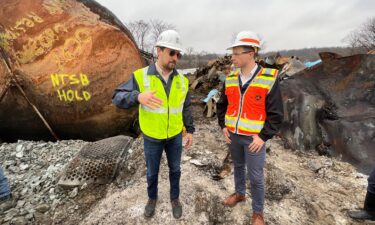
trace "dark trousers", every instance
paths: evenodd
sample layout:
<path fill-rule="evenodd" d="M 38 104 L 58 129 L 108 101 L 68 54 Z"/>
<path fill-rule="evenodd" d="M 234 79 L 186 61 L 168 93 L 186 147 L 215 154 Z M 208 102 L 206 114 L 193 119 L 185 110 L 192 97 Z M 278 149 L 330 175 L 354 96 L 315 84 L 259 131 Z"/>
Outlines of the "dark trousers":
<path fill-rule="evenodd" d="M 364 205 L 364 209 L 367 211 L 375 212 L 375 168 L 374 168 L 370 175 L 368 179 L 368 185 L 367 192 Z"/>
<path fill-rule="evenodd" d="M 151 199 L 157 199 L 158 189 L 158 177 L 161 159 L 163 151 L 165 151 L 167 158 L 169 170 L 170 190 L 170 199 L 173 200 L 179 198 L 180 190 L 180 183 L 181 171 L 180 167 L 182 148 L 182 133 L 170 139 L 166 140 L 159 141 L 155 141 L 144 138 L 144 149 L 145 157 L 147 168 L 147 181 L 148 185 L 147 189 L 148 193 L 148 197 Z"/>
<path fill-rule="evenodd" d="M 246 166 L 247 168 L 247 174 L 250 180 L 250 189 L 252 197 L 252 205 L 253 211 L 259 213 L 263 212 L 264 204 L 265 191 L 264 176 L 264 167 L 265 163 L 266 153 L 265 145 L 263 145 L 260 151 L 256 153 L 250 152 L 248 148 L 251 143 L 252 143 L 253 139 L 251 136 L 246 136 L 230 133 L 230 138 L 232 142 L 229 147 L 234 165 L 234 169 L 235 191 L 242 195 L 246 195 Z"/>
<path fill-rule="evenodd" d="M 374 168 L 371 173 L 368 179 L 368 192 L 370 192 L 374 194 L 375 194 L 375 168 Z"/>

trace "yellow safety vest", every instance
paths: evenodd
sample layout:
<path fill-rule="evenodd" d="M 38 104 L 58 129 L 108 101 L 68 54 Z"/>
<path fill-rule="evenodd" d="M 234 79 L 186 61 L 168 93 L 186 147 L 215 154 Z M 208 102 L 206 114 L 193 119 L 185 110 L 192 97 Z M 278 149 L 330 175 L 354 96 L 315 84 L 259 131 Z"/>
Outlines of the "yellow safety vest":
<path fill-rule="evenodd" d="M 141 93 L 147 91 L 156 91 L 155 95 L 163 101 L 161 107 L 154 110 L 140 104 L 139 107 L 139 117 L 140 127 L 143 133 L 148 136 L 157 139 L 166 139 L 174 136 L 180 133 L 183 128 L 183 118 L 182 113 L 184 104 L 188 90 L 188 79 L 184 76 L 180 74 L 174 76 L 171 85 L 169 96 L 167 97 L 162 81 L 154 74 L 147 74 L 148 67 L 145 67 L 134 72 L 134 76 L 138 84 Z"/>

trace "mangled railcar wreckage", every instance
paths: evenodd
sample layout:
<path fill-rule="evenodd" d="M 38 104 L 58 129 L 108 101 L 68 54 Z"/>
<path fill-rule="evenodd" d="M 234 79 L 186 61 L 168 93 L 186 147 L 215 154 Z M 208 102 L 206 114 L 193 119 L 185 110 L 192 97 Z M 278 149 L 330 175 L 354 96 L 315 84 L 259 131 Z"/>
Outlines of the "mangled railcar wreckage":
<path fill-rule="evenodd" d="M 285 118 L 281 134 L 291 148 L 303 150 L 316 149 L 322 154 L 329 154 L 350 162 L 367 172 L 375 165 L 375 55 L 365 54 L 342 57 L 333 53 L 320 53 L 323 62 L 309 69 L 305 69 L 292 77 L 281 82 L 282 94 L 284 101 Z"/>
<path fill-rule="evenodd" d="M 111 102 L 113 91 L 119 84 L 127 80 L 132 71 L 143 66 L 145 62 L 131 34 L 123 24 L 109 11 L 94 1 L 82 0 L 18 0 L 12 1 L 0 0 L 0 47 L 2 54 L 0 54 L 0 139 L 5 140 L 30 139 L 73 139 L 95 140 L 119 134 L 132 129 L 136 114 L 136 110 L 128 111 L 118 110 Z"/>
<path fill-rule="evenodd" d="M 315 149 L 321 154 L 334 156 L 350 162 L 367 172 L 375 165 L 375 55 L 367 54 L 342 57 L 334 53 L 323 52 L 319 54 L 323 61 L 305 69 L 295 68 L 293 63 L 289 67 L 290 73 L 286 74 L 287 69 L 282 67 L 288 66 L 290 58 L 284 57 L 278 57 L 284 61 L 278 61 L 281 83 L 281 89 L 284 105 L 284 122 L 279 134 L 284 140 L 287 147 L 297 150 L 307 151 Z M 225 58 L 221 58 L 209 64 L 205 67 L 197 70 L 191 88 L 205 95 L 213 88 L 219 89 L 223 87 L 221 75 L 228 72 L 231 62 Z M 215 107 L 208 103 L 205 107 L 211 107 L 209 116 L 213 116 Z M 292 71 L 300 71 L 295 73 Z"/>

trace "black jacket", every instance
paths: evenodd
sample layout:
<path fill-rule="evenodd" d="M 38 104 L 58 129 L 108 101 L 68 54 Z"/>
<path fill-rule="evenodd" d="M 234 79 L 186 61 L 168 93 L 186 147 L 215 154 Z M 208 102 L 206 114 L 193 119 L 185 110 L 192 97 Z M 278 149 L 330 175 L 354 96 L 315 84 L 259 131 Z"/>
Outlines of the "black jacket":
<path fill-rule="evenodd" d="M 269 92 L 266 98 L 266 111 L 267 117 L 263 128 L 259 134 L 259 137 L 264 141 L 270 139 L 277 133 L 281 126 L 283 119 L 283 105 L 278 78 L 277 78 L 272 88 Z M 221 94 L 220 98 L 216 105 L 217 107 L 217 115 L 219 124 L 222 129 L 225 127 L 225 116 L 228 104 L 228 100 L 225 94 L 225 83 L 224 85 Z M 239 82 L 241 89 L 241 94 L 244 94 L 247 88 L 252 81 L 254 77 L 248 81 L 242 86 L 241 80 L 238 75 Z M 258 73 L 262 66 L 258 66 L 258 68 L 254 74 L 258 74 Z"/>

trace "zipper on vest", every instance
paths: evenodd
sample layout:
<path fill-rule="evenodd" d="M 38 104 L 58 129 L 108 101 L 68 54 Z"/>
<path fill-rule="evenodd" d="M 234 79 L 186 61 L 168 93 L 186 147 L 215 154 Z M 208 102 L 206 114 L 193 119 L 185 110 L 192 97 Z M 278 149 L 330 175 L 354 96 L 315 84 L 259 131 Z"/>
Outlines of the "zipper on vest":
<path fill-rule="evenodd" d="M 167 138 L 165 139 L 168 139 L 169 123 L 169 113 L 170 109 L 169 104 L 169 94 L 167 97 Z M 172 88 L 172 85 L 171 86 Z"/>
<path fill-rule="evenodd" d="M 238 131 L 238 124 L 241 117 L 243 106 L 243 98 L 246 94 L 249 89 L 251 84 L 255 78 L 257 76 L 258 76 L 262 69 L 259 65 L 254 74 L 249 81 L 248 81 L 245 83 L 249 82 L 248 87 L 247 85 L 246 89 L 242 95 L 241 86 L 245 84 L 240 85 L 240 84 L 239 80 L 238 81 L 238 85 L 240 96 L 240 110 L 238 115 L 236 124 L 235 129 L 235 133 L 239 132 Z M 240 79 L 239 75 L 238 74 L 238 79 L 239 79 Z"/>
<path fill-rule="evenodd" d="M 242 90 L 239 90 L 240 92 L 240 110 L 238 115 L 236 124 L 235 129 L 235 133 L 239 132 L 238 131 L 238 125 L 242 112 L 242 107 L 243 109 L 242 105 L 243 99 L 243 95 L 241 91 Z M 238 88 L 240 89 L 240 87 Z"/>
<path fill-rule="evenodd" d="M 164 78 L 163 78 L 159 76 L 159 78 L 163 84 L 163 81 L 166 85 L 167 87 L 169 79 L 172 79 L 170 89 L 168 95 L 164 86 L 164 90 L 167 100 L 167 123 L 166 136 L 166 140 L 168 139 L 169 123 L 169 116 L 170 112 L 169 101 L 169 95 L 171 91 L 173 82 L 173 76 L 172 78 L 168 78 L 168 81 L 165 81 Z"/>

